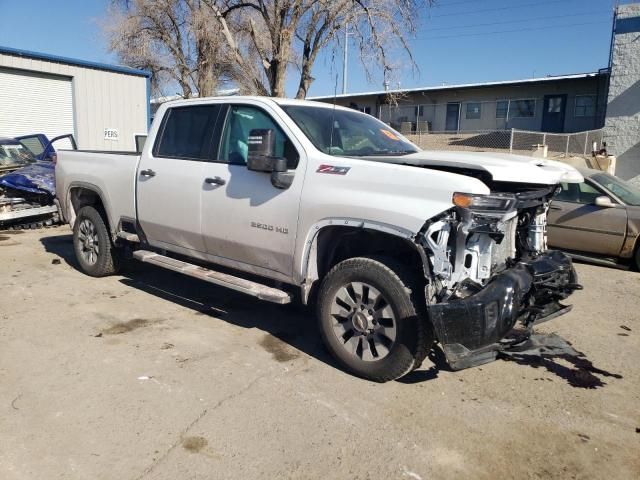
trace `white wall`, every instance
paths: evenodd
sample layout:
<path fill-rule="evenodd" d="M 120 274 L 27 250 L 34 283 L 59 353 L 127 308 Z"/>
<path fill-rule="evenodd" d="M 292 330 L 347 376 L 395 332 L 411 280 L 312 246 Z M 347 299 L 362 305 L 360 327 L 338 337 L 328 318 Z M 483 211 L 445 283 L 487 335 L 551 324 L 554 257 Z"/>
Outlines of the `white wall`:
<path fill-rule="evenodd" d="M 72 78 L 73 90 L 73 109 L 76 139 L 80 149 L 115 150 L 113 151 L 135 150 L 134 134 L 146 133 L 147 127 L 148 98 L 146 77 L 85 67 L 50 61 L 28 58 L 10 54 L 0 53 L 0 67 L 35 72 L 40 72 Z M 104 128 L 117 129 L 119 134 L 118 141 L 104 140 Z M 2 111 L 1 115 L 10 115 L 10 112 Z"/>
<path fill-rule="evenodd" d="M 640 186 L 640 26 L 640 4 L 619 6 L 616 24 L 616 31 L 612 59 L 612 67 L 605 127 L 605 138 L 608 144 L 608 151 L 617 156 L 616 174 L 625 179 L 630 179 Z"/>

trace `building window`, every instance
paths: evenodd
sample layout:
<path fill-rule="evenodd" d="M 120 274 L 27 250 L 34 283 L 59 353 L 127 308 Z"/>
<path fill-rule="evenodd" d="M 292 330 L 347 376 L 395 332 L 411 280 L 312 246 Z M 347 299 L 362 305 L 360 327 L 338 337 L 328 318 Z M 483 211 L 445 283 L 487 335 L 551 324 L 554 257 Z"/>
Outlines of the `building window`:
<path fill-rule="evenodd" d="M 559 96 L 548 98 L 547 107 L 547 113 L 562 113 L 565 98 L 560 96 Z"/>
<path fill-rule="evenodd" d="M 525 99 L 523 100 L 516 100 L 511 102 L 513 114 L 514 117 L 534 117 L 535 113 L 536 99 Z"/>
<path fill-rule="evenodd" d="M 583 95 L 575 97 L 575 108 L 574 113 L 575 117 L 593 117 L 595 114 L 596 96 L 592 95 Z"/>
<path fill-rule="evenodd" d="M 507 118 L 508 113 L 509 109 L 509 102 L 508 100 L 504 100 L 502 101 L 497 101 L 496 106 L 496 118 Z"/>
<path fill-rule="evenodd" d="M 480 119 L 481 117 L 481 104 L 478 102 L 470 102 L 466 104 L 466 119 Z"/>
<path fill-rule="evenodd" d="M 416 117 L 422 117 L 424 114 L 424 106 L 422 105 L 417 105 L 415 108 L 415 112 L 414 112 Z"/>
<path fill-rule="evenodd" d="M 369 106 L 365 106 L 363 107 L 359 107 L 358 109 L 359 111 L 367 114 L 371 114 L 371 107 Z"/>

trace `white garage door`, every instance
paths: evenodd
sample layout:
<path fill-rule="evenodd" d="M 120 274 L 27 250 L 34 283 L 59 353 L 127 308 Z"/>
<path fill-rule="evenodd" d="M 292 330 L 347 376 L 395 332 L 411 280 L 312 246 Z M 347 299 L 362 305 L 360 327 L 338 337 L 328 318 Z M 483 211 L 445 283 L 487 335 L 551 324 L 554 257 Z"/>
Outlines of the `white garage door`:
<path fill-rule="evenodd" d="M 9 69 L 0 68 L 0 137 L 13 137 L 33 133 L 44 133 L 50 138 L 64 134 L 74 133 L 72 82 L 70 78 Z"/>

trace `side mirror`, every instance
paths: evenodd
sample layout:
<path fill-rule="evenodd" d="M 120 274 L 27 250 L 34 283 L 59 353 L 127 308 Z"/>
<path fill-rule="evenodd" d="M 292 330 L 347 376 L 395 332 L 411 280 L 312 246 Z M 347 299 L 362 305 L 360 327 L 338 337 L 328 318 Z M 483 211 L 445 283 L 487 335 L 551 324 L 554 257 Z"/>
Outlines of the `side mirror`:
<path fill-rule="evenodd" d="M 615 205 L 608 196 L 599 196 L 595 198 L 594 204 L 599 207 L 608 208 L 615 207 Z"/>
<path fill-rule="evenodd" d="M 287 162 L 285 158 L 278 158 L 274 156 L 275 150 L 275 133 L 273 129 L 254 129 L 250 131 L 248 139 L 248 149 L 247 168 L 252 171 L 265 172 L 269 173 L 274 172 L 287 172 Z"/>

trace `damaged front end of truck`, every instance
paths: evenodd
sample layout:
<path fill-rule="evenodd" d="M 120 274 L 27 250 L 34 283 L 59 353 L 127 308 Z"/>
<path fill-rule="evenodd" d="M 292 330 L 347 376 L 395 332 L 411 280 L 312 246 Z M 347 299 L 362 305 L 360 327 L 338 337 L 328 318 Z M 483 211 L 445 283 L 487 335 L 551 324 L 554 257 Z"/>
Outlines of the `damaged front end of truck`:
<path fill-rule="evenodd" d="M 554 318 L 569 311 L 571 307 L 561 303 L 574 291 L 582 288 L 577 282 L 577 277 L 570 258 L 558 251 L 547 251 L 546 238 L 546 216 L 549 204 L 558 187 L 545 185 L 501 184 L 499 192 L 483 196 L 456 192 L 452 198 L 455 207 L 426 223 L 417 238 L 430 259 L 431 277 L 426 288 L 429 316 L 448 363 L 454 371 L 494 361 L 500 352 L 520 344 L 529 338 L 534 325 Z"/>

